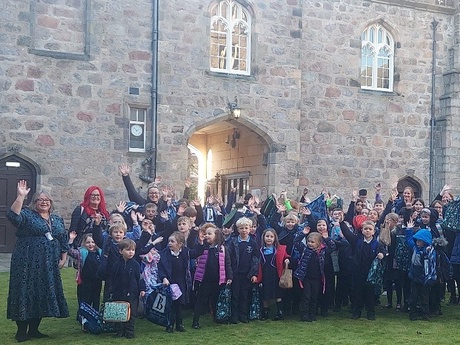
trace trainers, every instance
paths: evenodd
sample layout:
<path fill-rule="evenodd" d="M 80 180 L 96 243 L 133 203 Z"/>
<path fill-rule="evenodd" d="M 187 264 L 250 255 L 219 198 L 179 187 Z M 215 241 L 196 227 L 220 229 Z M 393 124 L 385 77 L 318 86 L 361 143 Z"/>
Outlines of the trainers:
<path fill-rule="evenodd" d="M 192 325 L 193 330 L 194 329 L 200 329 L 200 326 L 198 322 L 194 323 Z"/>
<path fill-rule="evenodd" d="M 377 318 L 375 318 L 375 313 L 368 313 L 367 316 L 367 320 L 373 321 Z"/>
<path fill-rule="evenodd" d="M 354 320 L 356 320 L 360 318 L 361 316 L 361 314 L 359 313 L 353 313 L 351 317 L 350 318 Z"/>
<path fill-rule="evenodd" d="M 300 321 L 305 322 L 312 322 L 311 318 L 308 316 L 302 316 L 300 319 Z"/>

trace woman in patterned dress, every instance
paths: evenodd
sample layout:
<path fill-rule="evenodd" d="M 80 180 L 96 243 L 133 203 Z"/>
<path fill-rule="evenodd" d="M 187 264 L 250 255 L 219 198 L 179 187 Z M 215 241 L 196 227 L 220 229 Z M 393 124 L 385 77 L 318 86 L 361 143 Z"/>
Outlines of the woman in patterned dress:
<path fill-rule="evenodd" d="M 63 290 L 61 278 L 59 269 L 63 267 L 67 259 L 68 241 L 63 219 L 53 213 L 53 202 L 48 192 L 41 191 L 33 195 L 29 208 L 23 208 L 23 203 L 30 191 L 25 180 L 19 180 L 17 188 L 17 196 L 7 214 L 8 219 L 17 229 L 16 233 L 17 241 L 11 258 L 10 279 L 7 312 L 7 317 L 17 323 L 17 332 L 15 338 L 19 343 L 34 338 L 43 338 L 48 336 L 37 330 L 42 317 L 68 317 L 69 313 Z"/>

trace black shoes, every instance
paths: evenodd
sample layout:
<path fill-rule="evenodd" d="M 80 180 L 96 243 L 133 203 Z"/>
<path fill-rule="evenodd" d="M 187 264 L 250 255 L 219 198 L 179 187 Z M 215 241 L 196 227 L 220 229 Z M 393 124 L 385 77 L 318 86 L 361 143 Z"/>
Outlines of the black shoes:
<path fill-rule="evenodd" d="M 18 343 L 28 341 L 26 340 L 31 340 L 30 336 L 25 333 L 21 334 L 16 333 L 15 338 L 16 339 Z"/>
<path fill-rule="evenodd" d="M 273 320 L 273 321 L 277 321 L 285 319 L 284 318 L 283 313 L 282 311 L 278 311 Z"/>
<path fill-rule="evenodd" d="M 185 332 L 186 330 L 184 326 L 185 325 L 180 324 L 176 326 L 176 331 L 181 332 Z"/>
<path fill-rule="evenodd" d="M 165 330 L 167 333 L 173 333 L 174 331 L 173 326 L 167 326 Z"/>
<path fill-rule="evenodd" d="M 50 337 L 46 334 L 41 333 L 41 332 L 37 330 L 32 332 L 29 331 L 27 334 L 30 338 L 40 339 L 45 338 L 47 338 Z"/>

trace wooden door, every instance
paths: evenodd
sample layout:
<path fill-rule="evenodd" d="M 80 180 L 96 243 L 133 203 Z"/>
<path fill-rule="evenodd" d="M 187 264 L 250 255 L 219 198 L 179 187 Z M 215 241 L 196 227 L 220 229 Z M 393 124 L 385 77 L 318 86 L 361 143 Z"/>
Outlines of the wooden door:
<path fill-rule="evenodd" d="M 8 253 L 12 252 L 16 241 L 15 229 L 6 217 L 7 210 L 9 210 L 16 197 L 17 184 L 19 180 L 26 180 L 28 185 L 31 189 L 28 196 L 28 199 L 25 200 L 24 205 L 28 205 L 30 199 L 36 190 L 36 170 L 32 164 L 21 158 L 15 155 L 11 155 L 0 160 L 0 253 Z"/>

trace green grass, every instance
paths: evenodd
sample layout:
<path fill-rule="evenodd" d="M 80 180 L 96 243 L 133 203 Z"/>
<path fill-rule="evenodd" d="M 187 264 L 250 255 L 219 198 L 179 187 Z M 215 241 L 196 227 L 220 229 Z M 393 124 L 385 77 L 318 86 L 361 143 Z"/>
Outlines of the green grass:
<path fill-rule="evenodd" d="M 377 307 L 377 320 L 373 322 L 364 318 L 356 321 L 350 320 L 348 311 L 333 313 L 327 318 L 318 317 L 318 322 L 302 323 L 293 318 L 278 322 L 268 321 L 256 321 L 248 324 L 228 325 L 212 324 L 209 315 L 202 317 L 200 330 L 191 329 L 191 313 L 187 310 L 184 322 L 188 331 L 184 333 L 167 334 L 162 327 L 155 325 L 144 319 L 136 319 L 136 338 L 132 340 L 113 338 L 112 334 L 94 335 L 83 333 L 75 320 L 76 302 L 75 271 L 71 268 L 66 268 L 61 271 L 68 303 L 72 317 L 64 319 L 44 318 L 39 330 L 50 335 L 50 338 L 31 341 L 25 344 L 49 344 L 53 345 L 72 344 L 183 344 L 192 345 L 197 344 L 286 344 L 293 345 L 302 343 L 317 344 L 407 344 L 415 342 L 426 344 L 456 344 L 460 317 L 460 306 L 443 306 L 443 315 L 426 322 L 420 321 L 414 322 L 408 321 L 408 315 L 391 310 L 383 310 Z M 16 327 L 15 323 L 6 319 L 6 305 L 9 273 L 0 273 L 0 297 L 3 302 L 0 306 L 3 316 L 0 320 L 0 338 L 4 344 L 13 344 Z"/>

